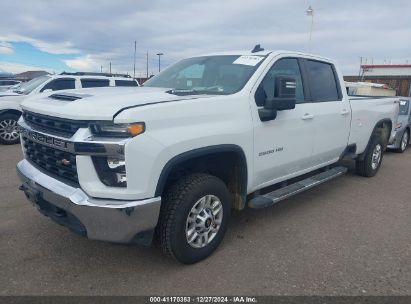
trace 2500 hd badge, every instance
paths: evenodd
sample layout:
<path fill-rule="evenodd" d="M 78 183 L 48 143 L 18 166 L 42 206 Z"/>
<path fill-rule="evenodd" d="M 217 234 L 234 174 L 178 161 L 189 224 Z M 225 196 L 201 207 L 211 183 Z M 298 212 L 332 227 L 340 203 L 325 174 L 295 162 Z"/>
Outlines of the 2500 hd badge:
<path fill-rule="evenodd" d="M 278 147 L 278 148 L 266 151 L 260 152 L 259 152 L 258 156 L 261 156 L 259 157 L 274 153 L 279 152 L 281 152 L 285 149 L 282 147 Z"/>

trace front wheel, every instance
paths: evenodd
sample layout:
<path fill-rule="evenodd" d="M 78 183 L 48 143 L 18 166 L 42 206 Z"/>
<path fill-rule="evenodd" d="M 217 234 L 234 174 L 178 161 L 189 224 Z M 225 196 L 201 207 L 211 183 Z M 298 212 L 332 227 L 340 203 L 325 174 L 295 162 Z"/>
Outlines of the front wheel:
<path fill-rule="evenodd" d="M 379 137 L 374 137 L 371 141 L 369 148 L 367 150 L 363 160 L 356 160 L 356 171 L 358 175 L 366 177 L 371 177 L 375 175 L 378 171 L 381 165 L 382 160 L 383 156 L 383 151 L 384 149 L 382 141 Z"/>
<path fill-rule="evenodd" d="M 2 114 L 4 115 L 0 115 L 0 144 L 9 145 L 11 145 L 19 143 L 20 139 L 20 137 L 17 126 L 17 122 L 19 118 L 19 116 L 15 114 Z"/>
<path fill-rule="evenodd" d="M 231 210 L 231 201 L 230 194 L 225 184 L 217 177 L 202 173 L 189 175 L 182 178 L 167 191 L 163 199 L 158 229 L 158 235 L 162 249 L 166 254 L 173 257 L 181 263 L 190 264 L 197 262 L 209 256 L 220 244 L 224 236 Z"/>

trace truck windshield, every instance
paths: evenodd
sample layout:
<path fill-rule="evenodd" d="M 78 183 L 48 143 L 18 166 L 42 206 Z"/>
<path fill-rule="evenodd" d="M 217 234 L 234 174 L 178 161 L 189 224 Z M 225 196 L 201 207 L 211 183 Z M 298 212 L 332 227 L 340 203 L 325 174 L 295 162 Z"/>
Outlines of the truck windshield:
<path fill-rule="evenodd" d="M 180 61 L 165 70 L 143 84 L 147 87 L 156 87 L 169 88 L 171 93 L 176 95 L 197 94 L 218 94 L 225 95 L 232 94 L 241 90 L 265 58 L 265 56 L 251 55 L 252 56 L 226 55 L 221 56 L 208 56 L 191 58 Z"/>
<path fill-rule="evenodd" d="M 31 93 L 34 89 L 46 82 L 46 81 L 51 78 L 47 76 L 43 76 L 32 79 L 31 81 L 30 81 L 26 83 L 22 84 L 17 88 L 13 91 L 16 93 L 27 95 Z"/>
<path fill-rule="evenodd" d="M 402 115 L 406 115 L 408 114 L 409 102 L 410 101 L 405 100 L 401 100 L 400 103 L 399 110 L 399 114 Z"/>

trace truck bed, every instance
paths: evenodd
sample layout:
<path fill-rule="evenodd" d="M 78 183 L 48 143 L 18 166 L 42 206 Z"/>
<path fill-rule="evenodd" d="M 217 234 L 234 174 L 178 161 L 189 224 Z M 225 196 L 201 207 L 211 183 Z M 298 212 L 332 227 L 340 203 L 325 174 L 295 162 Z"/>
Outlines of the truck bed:
<path fill-rule="evenodd" d="M 364 139 L 369 139 L 377 122 L 381 122 L 385 120 L 390 120 L 395 124 L 399 110 L 399 97 L 387 97 L 365 96 L 349 96 L 352 113 L 351 120 L 351 130 L 348 145 L 356 144 L 358 154 L 363 153 L 369 141 Z M 395 126 L 392 126 L 391 134 L 393 133 Z"/>

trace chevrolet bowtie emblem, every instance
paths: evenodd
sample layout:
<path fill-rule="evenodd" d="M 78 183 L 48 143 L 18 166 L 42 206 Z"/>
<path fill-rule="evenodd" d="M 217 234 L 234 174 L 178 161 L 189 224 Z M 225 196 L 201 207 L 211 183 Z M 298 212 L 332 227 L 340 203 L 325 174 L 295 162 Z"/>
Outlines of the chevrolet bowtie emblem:
<path fill-rule="evenodd" d="M 71 162 L 70 161 L 66 159 L 62 159 L 61 162 L 63 165 L 67 166 L 71 164 Z"/>

